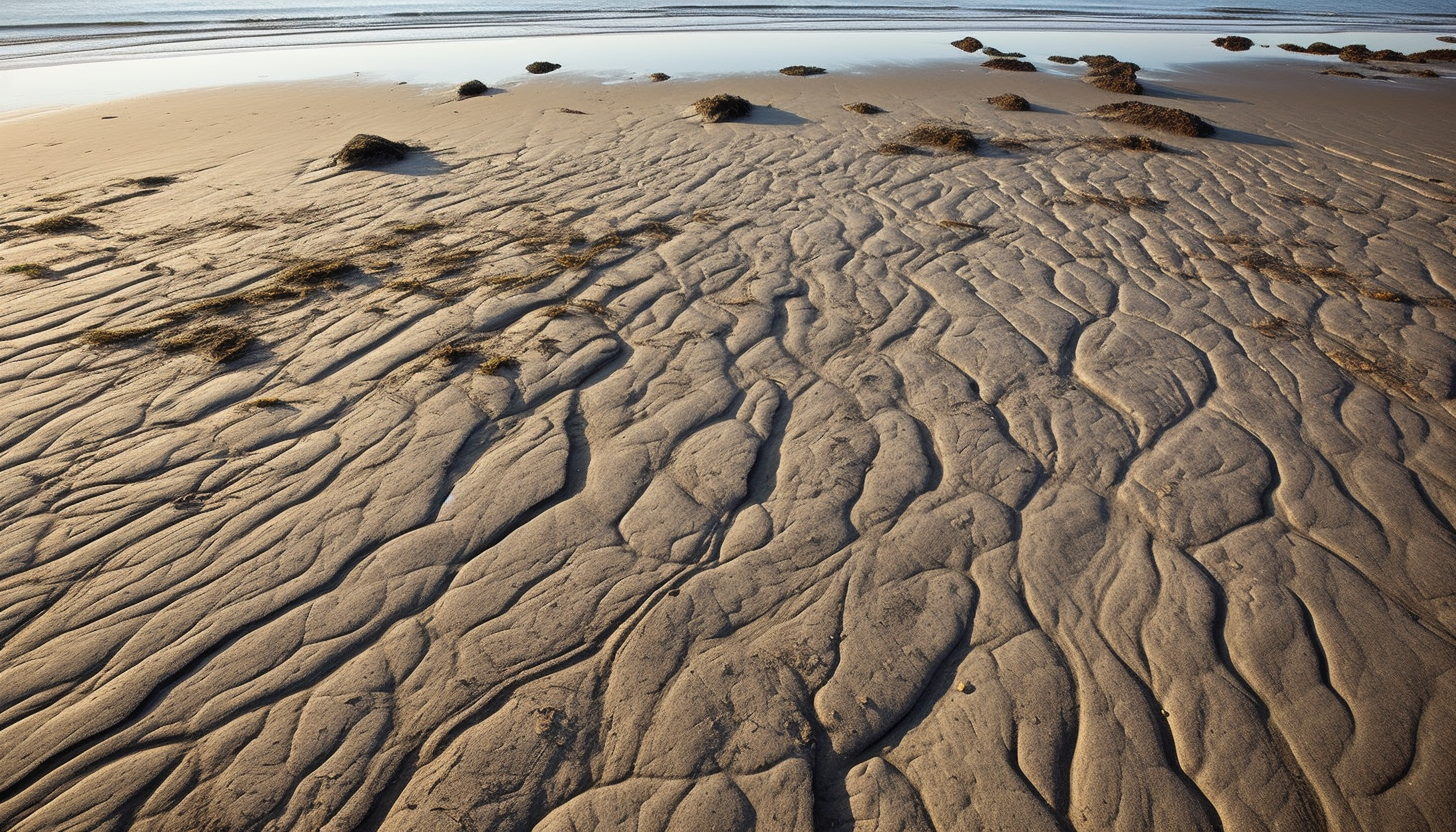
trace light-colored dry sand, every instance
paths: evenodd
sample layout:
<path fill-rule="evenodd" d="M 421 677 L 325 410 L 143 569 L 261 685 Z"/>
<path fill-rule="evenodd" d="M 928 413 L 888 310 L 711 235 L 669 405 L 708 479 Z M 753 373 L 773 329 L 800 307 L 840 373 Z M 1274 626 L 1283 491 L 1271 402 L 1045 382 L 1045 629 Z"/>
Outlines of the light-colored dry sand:
<path fill-rule="evenodd" d="M 1177 152 L 1147 155 L 1088 142 L 1130 131 L 1081 117 L 1090 106 L 1123 99 L 1065 77 L 972 71 L 599 85 L 535 78 L 480 100 L 404 87 L 255 87 L 131 101 L 0 123 L 0 268 L 33 262 L 46 272 L 0 274 L 0 827 L 9 830 L 938 830 L 1439 829 L 1456 816 L 1456 219 L 1455 79 L 1366 81 L 1318 76 L 1304 66 L 1189 72 L 1148 100 L 1196 111 L 1220 129 L 1212 139 L 1163 138 Z M 1025 143 L 972 156 L 880 156 L 875 148 L 928 118 Z M 358 131 L 430 148 L 380 171 L 338 172 L 327 158 Z M 165 343 L 217 324 L 249 328 L 257 340 L 223 365 Z M 688 113 L 693 100 L 720 91 L 766 105 L 748 122 L 705 126 Z M 283 268 L 312 258 L 356 265 L 327 286 L 278 288 Z M 67 213 L 93 224 L 78 233 L 42 235 L 31 224 Z M 135 326 L 153 333 L 109 346 L 85 346 L 83 336 Z M 1033 113 L 999 112 L 983 99 L 1007 91 L 1028 97 Z M 867 117 L 840 108 L 863 99 L 890 111 Z"/>

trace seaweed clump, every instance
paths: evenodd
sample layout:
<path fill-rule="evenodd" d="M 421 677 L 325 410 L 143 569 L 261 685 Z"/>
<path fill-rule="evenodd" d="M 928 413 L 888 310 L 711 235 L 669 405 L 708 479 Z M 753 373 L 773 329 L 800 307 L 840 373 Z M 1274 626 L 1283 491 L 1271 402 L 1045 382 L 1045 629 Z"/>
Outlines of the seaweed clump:
<path fill-rule="evenodd" d="M 31 230 L 45 234 L 53 234 L 76 233 L 93 230 L 97 227 L 88 220 L 78 215 L 67 214 L 47 218 L 39 221 L 29 226 Z"/>
<path fill-rule="evenodd" d="M 843 105 L 846 110 L 857 113 L 867 115 L 885 113 L 884 109 L 868 102 L 855 102 Z"/>
<path fill-rule="evenodd" d="M 526 71 L 531 74 L 546 74 L 561 68 L 560 64 L 547 61 L 537 61 L 529 64 L 525 67 Z"/>
<path fill-rule="evenodd" d="M 1411 53 L 1405 57 L 1409 60 L 1415 62 L 1433 61 L 1442 62 L 1456 62 L 1456 49 L 1434 49 Z"/>
<path fill-rule="evenodd" d="M 706 123 L 714 123 L 743 117 L 747 115 L 752 107 L 751 103 L 740 97 L 728 94 L 722 94 L 698 100 L 694 105 L 696 112 L 701 115 Z"/>
<path fill-rule="evenodd" d="M 1341 61 L 1352 63 L 1366 63 L 1374 60 L 1403 62 L 1408 60 L 1408 55 L 1392 50 L 1371 51 L 1365 44 L 1350 44 L 1341 49 L 1338 56 Z"/>
<path fill-rule="evenodd" d="M 256 339 L 255 333 L 246 327 L 227 323 L 211 323 L 163 340 L 160 345 L 167 351 L 191 351 L 217 363 L 229 361 L 243 353 Z"/>
<path fill-rule="evenodd" d="M 40 278 L 49 274 L 50 270 L 47 266 L 36 263 L 21 263 L 8 266 L 4 269 L 4 273 L 9 274 L 18 274 L 23 275 L 28 278 Z"/>
<path fill-rule="evenodd" d="M 354 265 L 347 260 L 337 259 L 328 261 L 308 260 L 298 262 L 284 269 L 277 277 L 277 282 L 284 286 L 305 290 L 313 287 L 338 288 L 342 286 L 340 278 L 355 271 Z"/>
<path fill-rule="evenodd" d="M 1082 80 L 1087 83 L 1109 92 L 1132 95 L 1139 95 L 1143 93 L 1143 88 L 1135 75 L 1141 68 L 1136 63 L 1122 61 L 1110 55 L 1084 55 L 1079 59 L 1090 66 Z"/>
<path fill-rule="evenodd" d="M 489 90 L 488 86 L 479 80 L 470 80 L 460 85 L 457 90 L 457 94 L 459 98 L 465 98 L 478 96 L 486 94 Z"/>
<path fill-rule="evenodd" d="M 648 76 L 651 82 L 662 82 L 670 79 L 670 76 L 665 73 L 655 72 Z"/>
<path fill-rule="evenodd" d="M 1030 110 L 1030 103 L 1022 96 L 1010 93 L 1007 93 L 988 98 L 987 102 L 1000 109 L 1010 111 L 1026 111 Z"/>
<path fill-rule="evenodd" d="M 358 134 L 348 141 L 344 146 L 333 158 L 333 164 L 346 168 L 354 168 L 380 166 L 403 160 L 412 149 L 407 145 L 372 134 Z"/>
<path fill-rule="evenodd" d="M 797 77 L 801 77 L 824 74 L 826 71 L 824 68 L 815 66 L 794 65 L 782 68 L 778 71 L 782 74 Z"/>
<path fill-rule="evenodd" d="M 968 129 L 938 124 L 926 123 L 917 126 L 904 136 L 902 140 L 905 144 L 923 147 L 934 147 L 957 153 L 969 154 L 974 152 L 979 143 L 972 132 Z"/>
<path fill-rule="evenodd" d="M 1427 69 L 1416 69 L 1393 67 L 1385 67 L 1386 71 L 1408 76 L 1426 78 L 1437 78 L 1441 77 L 1437 72 Z"/>
<path fill-rule="evenodd" d="M 1036 71 L 1035 67 L 1032 63 L 1012 58 L 1000 57 L 987 60 L 980 65 L 985 68 L 1008 71 L 1027 72 L 1032 72 Z"/>
<path fill-rule="evenodd" d="M 1167 147 L 1160 142 L 1149 137 L 1136 134 L 1132 135 L 1116 137 L 1113 141 L 1116 146 L 1123 149 L 1144 152 L 1167 152 Z"/>
<path fill-rule="evenodd" d="M 1182 110 L 1133 101 L 1124 101 L 1100 106 L 1090 112 L 1093 117 L 1121 122 L 1191 137 L 1202 137 L 1211 135 L 1215 128 L 1196 115 Z"/>
<path fill-rule="evenodd" d="M 1066 65 L 1071 65 L 1079 62 L 1076 58 L 1060 55 L 1053 55 L 1048 57 L 1048 60 L 1054 63 Z"/>
<path fill-rule="evenodd" d="M 1323 56 L 1337 55 L 1341 53 L 1341 48 L 1325 42 L 1317 41 L 1306 47 L 1291 43 L 1279 44 L 1278 48 L 1283 50 L 1300 54 L 1307 54 Z"/>
<path fill-rule="evenodd" d="M 1231 52 L 1241 52 L 1250 50 L 1255 43 L 1250 39 L 1243 36 L 1229 36 L 1213 39 L 1213 44 Z"/>
<path fill-rule="evenodd" d="M 1022 58 L 1026 57 L 1024 53 L 1014 52 L 1004 52 L 998 49 L 987 46 L 982 49 L 983 54 L 995 58 Z"/>
<path fill-rule="evenodd" d="M 1277 47 L 1287 52 L 1298 52 L 1303 55 L 1340 55 L 1340 48 L 1333 44 L 1327 44 L 1323 41 L 1316 41 L 1306 47 L 1295 44 L 1281 44 Z"/>
<path fill-rule="evenodd" d="M 973 53 L 983 48 L 983 43 L 970 35 L 959 40 L 952 42 L 951 45 L 959 49 L 968 53 Z"/>

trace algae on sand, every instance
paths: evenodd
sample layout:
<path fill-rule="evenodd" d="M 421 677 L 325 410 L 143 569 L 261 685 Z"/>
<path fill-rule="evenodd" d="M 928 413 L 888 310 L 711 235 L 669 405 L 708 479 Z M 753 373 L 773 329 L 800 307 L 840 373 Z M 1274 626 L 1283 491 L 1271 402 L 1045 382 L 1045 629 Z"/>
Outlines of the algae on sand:
<path fill-rule="evenodd" d="M 1027 72 L 1032 72 L 1036 71 L 1035 67 L 1032 63 L 1012 58 L 1006 58 L 993 58 L 982 63 L 981 66 L 986 68 L 1006 71 Z"/>
<path fill-rule="evenodd" d="M 74 215 L 58 215 L 41 220 L 29 226 L 31 230 L 45 234 L 55 234 L 76 233 L 93 230 L 97 227 L 88 220 L 80 216 Z"/>
<path fill-rule="evenodd" d="M 479 80 L 471 80 L 460 85 L 457 90 L 457 94 L 459 98 L 475 97 L 486 94 L 489 90 L 488 86 Z"/>
<path fill-rule="evenodd" d="M 1006 93 L 992 97 L 986 98 L 987 102 L 1000 109 L 1010 111 L 1026 111 L 1030 110 L 1030 105 L 1026 98 L 1019 95 L 1011 93 Z"/>
<path fill-rule="evenodd" d="M 973 153 L 979 143 L 972 132 L 968 129 L 939 124 L 925 123 L 914 128 L 903 137 L 901 141 L 909 145 L 940 148 L 951 152 L 968 154 Z"/>
<path fill-rule="evenodd" d="M 698 100 L 694 105 L 696 112 L 708 123 L 713 123 L 740 118 L 747 115 L 752 108 L 752 104 L 745 99 L 729 94 L 721 94 Z"/>
<path fill-rule="evenodd" d="M 333 158 L 333 164 L 347 169 L 380 166 L 403 160 L 412 149 L 407 145 L 372 134 L 356 134 Z"/>
<path fill-rule="evenodd" d="M 1204 137 L 1212 134 L 1216 129 L 1196 115 L 1183 110 L 1133 101 L 1125 101 L 1099 106 L 1089 114 L 1096 118 L 1121 122 L 1191 137 Z"/>

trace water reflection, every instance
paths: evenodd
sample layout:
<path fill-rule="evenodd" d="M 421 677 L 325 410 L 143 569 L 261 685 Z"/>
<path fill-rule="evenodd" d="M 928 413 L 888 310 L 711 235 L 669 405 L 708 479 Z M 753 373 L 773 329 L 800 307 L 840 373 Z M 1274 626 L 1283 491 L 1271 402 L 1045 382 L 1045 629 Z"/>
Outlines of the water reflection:
<path fill-rule="evenodd" d="M 958 30 L 855 32 L 783 32 L 701 31 L 432 40 L 424 29 L 398 41 L 381 43 L 282 45 L 265 38 L 236 39 L 192 52 L 97 60 L 59 65 L 0 69 L 0 112 L 92 103 L 159 92 L 265 82 L 343 78 L 446 86 L 476 77 L 494 86 L 525 79 L 524 65 L 546 59 L 566 66 L 556 77 L 587 78 L 604 82 L 622 81 L 659 71 L 682 78 L 774 71 L 788 64 L 814 64 L 839 72 L 869 71 L 879 67 L 940 63 L 975 68 L 985 58 L 956 51 L 948 43 L 971 32 L 998 49 L 1025 53 L 1043 71 L 1080 74 L 1082 67 L 1062 67 L 1044 60 L 1051 54 L 1112 53 L 1154 72 L 1187 63 L 1222 60 L 1249 61 L 1266 58 L 1331 61 L 1261 47 L 1235 56 L 1211 44 L 1214 33 L 1066 31 L 985 31 L 969 26 Z M 1254 33 L 1257 44 L 1296 42 L 1368 43 L 1371 47 L 1412 51 L 1440 46 L 1429 33 Z"/>

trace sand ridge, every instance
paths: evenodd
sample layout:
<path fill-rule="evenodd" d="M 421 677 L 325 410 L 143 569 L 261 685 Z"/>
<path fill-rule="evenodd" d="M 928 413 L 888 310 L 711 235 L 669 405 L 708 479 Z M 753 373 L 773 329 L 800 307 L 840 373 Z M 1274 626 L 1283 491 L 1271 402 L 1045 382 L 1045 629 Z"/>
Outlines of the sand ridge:
<path fill-rule="evenodd" d="M 0 827 L 19 829 L 1436 829 L 1455 810 L 1456 517 L 1456 235 L 1447 78 L 1372 84 L 1276 65 L 1146 82 L 1152 102 L 1192 110 L 1218 128 L 1212 138 L 1157 137 L 1171 152 L 1124 151 L 1105 140 L 1139 131 L 1079 116 L 1118 97 L 1064 76 L 954 72 L 594 85 L 550 77 L 467 100 L 406 87 L 301 85 L 173 95 L 0 123 L 0 267 L 34 263 L 40 273 L 6 272 L 0 319 Z M 327 160 L 359 131 L 425 147 L 394 167 L 343 173 Z M 977 154 L 874 152 L 924 121 L 969 127 L 982 141 Z M 726 91 L 760 105 L 746 121 L 702 125 L 691 102 Z M 223 324 L 247 331 L 241 355 L 219 364 L 201 352 Z M 81 216 L 90 227 L 53 235 L 30 228 L 46 216 Z M 985 99 L 1009 91 L 1031 100 L 1031 112 L 997 111 Z M 864 116 L 841 107 L 860 100 L 888 111 Z"/>

